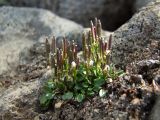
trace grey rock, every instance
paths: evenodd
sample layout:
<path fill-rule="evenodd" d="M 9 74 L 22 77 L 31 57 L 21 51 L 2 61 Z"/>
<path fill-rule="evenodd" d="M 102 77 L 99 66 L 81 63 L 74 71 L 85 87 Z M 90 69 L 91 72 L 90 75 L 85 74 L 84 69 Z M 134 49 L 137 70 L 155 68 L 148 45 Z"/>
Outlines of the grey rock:
<path fill-rule="evenodd" d="M 135 8 L 137 11 L 141 8 L 145 6 L 151 2 L 155 2 L 159 0 L 136 0 L 135 4 Z"/>
<path fill-rule="evenodd" d="M 8 0 L 10 4 L 10 5 L 19 6 L 35 7 L 48 9 L 57 14 L 61 16 L 75 21 L 84 25 L 88 27 L 89 23 L 88 21 L 94 18 L 95 17 L 101 18 L 102 22 L 107 30 L 114 30 L 130 18 L 130 17 L 134 12 L 134 5 L 135 1 L 133 0 L 26 0 Z"/>
<path fill-rule="evenodd" d="M 3 116 L 5 116 L 5 114 L 9 114 L 9 116 L 11 115 L 15 115 L 17 111 L 18 111 L 17 106 L 27 106 L 27 108 L 30 112 L 32 108 L 33 109 L 37 109 L 38 108 L 37 104 L 39 96 L 40 90 L 42 87 L 44 83 L 45 80 L 46 82 L 46 77 L 48 78 L 50 76 L 46 76 L 46 73 L 41 79 L 36 79 L 32 81 L 26 82 L 17 83 L 17 84 L 11 86 L 11 87 L 4 91 L 0 91 L 0 118 L 3 118 Z M 3 119 L 8 119 L 6 118 L 4 117 L 5 118 Z M 15 120 L 14 116 L 12 119 L 14 118 Z"/>
<path fill-rule="evenodd" d="M 152 120 L 159 120 L 159 116 L 160 104 L 160 95 L 158 95 L 156 102 L 153 108 L 149 119 Z"/>
<path fill-rule="evenodd" d="M 130 19 L 127 23 L 122 26 L 116 31 L 114 32 L 113 39 L 113 45 L 112 50 L 113 48 L 112 54 L 112 58 L 115 63 L 119 64 L 124 65 L 128 62 L 133 62 L 132 60 L 130 61 L 126 61 L 126 56 L 127 58 L 129 54 L 132 53 L 137 50 L 142 50 L 146 48 L 152 38 L 153 39 L 159 41 L 160 35 L 160 14 L 159 12 L 160 8 L 160 4 L 159 2 L 155 2 L 142 9 Z"/>
<path fill-rule="evenodd" d="M 83 29 L 83 27 L 73 22 L 66 19 L 64 19 L 46 10 L 32 8 L 28 8 L 8 7 L 1 7 L 0 10 L 0 74 L 5 71 L 10 69 L 11 67 L 13 70 L 18 63 L 19 57 L 19 53 L 26 48 L 28 48 L 34 44 L 35 43 L 40 42 L 44 42 L 44 41 L 46 37 L 55 35 L 58 39 L 59 41 L 62 37 L 60 36 L 65 36 L 71 40 L 73 39 L 78 40 Z"/>

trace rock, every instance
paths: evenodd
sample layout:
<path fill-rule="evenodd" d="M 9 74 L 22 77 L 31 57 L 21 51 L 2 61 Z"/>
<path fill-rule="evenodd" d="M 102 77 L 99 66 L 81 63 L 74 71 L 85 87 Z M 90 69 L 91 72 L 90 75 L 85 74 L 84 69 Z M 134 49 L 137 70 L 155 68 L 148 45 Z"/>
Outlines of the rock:
<path fill-rule="evenodd" d="M 159 120 L 159 116 L 160 104 L 160 95 L 158 95 L 156 102 L 152 110 L 152 114 L 150 116 L 150 120 Z"/>
<path fill-rule="evenodd" d="M 159 86 L 160 84 L 160 75 L 156 75 L 154 79 Z"/>
<path fill-rule="evenodd" d="M 130 19 L 127 23 L 122 26 L 116 31 L 114 32 L 113 37 L 112 56 L 113 61 L 117 64 L 124 65 L 127 63 L 133 62 L 135 58 L 131 58 L 130 55 L 134 53 L 135 55 L 135 51 L 139 51 L 136 53 L 140 59 L 140 56 L 143 52 L 148 46 L 149 43 L 151 43 L 151 39 L 153 39 L 159 41 L 160 33 L 160 3 L 158 2 L 156 2 L 152 4 L 147 6 L 142 9 Z M 159 52 L 155 53 L 158 54 L 158 53 Z M 143 56 L 142 59 L 144 59 Z M 157 50 L 158 52 L 158 47 Z"/>
<path fill-rule="evenodd" d="M 36 99 L 39 98 L 34 96 L 38 96 L 38 91 L 37 91 L 38 89 L 41 85 L 39 80 L 34 80 L 36 81 L 25 83 L 18 84 L 14 86 L 13 86 L 2 93 L 0 93 L 0 113 L 2 116 L 4 112 L 9 110 L 13 112 L 14 111 L 16 111 L 16 109 L 12 111 L 11 107 L 12 108 L 14 108 L 14 105 L 16 108 L 16 104 L 23 105 L 24 104 L 29 104 L 27 105 L 32 104 L 33 106 L 36 102 Z M 20 101 L 21 101 L 22 104 L 20 104 L 19 100 Z"/>
<path fill-rule="evenodd" d="M 61 108 L 63 103 L 65 102 L 62 101 L 57 101 L 59 102 L 55 103 L 54 107 L 57 109 Z"/>
<path fill-rule="evenodd" d="M 15 6 L 25 6 L 43 8 L 48 9 L 57 14 L 61 16 L 75 21 L 82 24 L 87 27 L 89 26 L 89 22 L 87 22 L 95 17 L 97 17 L 101 19 L 103 24 L 104 24 L 104 28 L 108 30 L 112 30 L 112 31 L 116 29 L 130 18 L 134 12 L 134 5 L 135 1 L 133 0 L 92 0 L 88 1 L 84 0 L 26 0 L 8 0 L 9 4 Z"/>
<path fill-rule="evenodd" d="M 151 2 L 159 1 L 157 0 L 136 0 L 135 4 L 135 8 L 137 11 L 141 8 L 145 6 Z"/>
<path fill-rule="evenodd" d="M 4 119 L 10 120 L 11 118 L 14 120 L 16 119 L 15 115 L 16 116 L 20 108 L 23 108 L 23 110 L 20 110 L 22 114 L 26 116 L 27 119 L 27 117 L 31 118 L 31 115 L 28 115 L 28 113 L 29 111 L 33 113 L 34 113 L 34 118 L 37 113 L 35 111 L 40 108 L 39 107 L 38 103 L 39 104 L 38 100 L 39 98 L 40 92 L 44 83 L 50 76 L 49 71 L 45 71 L 47 72 L 40 78 L 32 80 L 26 82 L 20 82 L 14 85 L 13 85 L 7 89 L 2 91 L 0 91 L 0 119 L 3 115 Z M 8 116 L 13 116 L 10 118 L 8 118 Z M 18 116 L 20 116 L 19 114 Z"/>
<path fill-rule="evenodd" d="M 0 74 L 5 71 L 10 69 L 11 68 L 15 68 L 16 65 L 17 67 L 20 52 L 24 50 L 25 48 L 29 48 L 31 46 L 35 43 L 44 41 L 46 36 L 50 36 L 54 35 L 59 39 L 57 40 L 61 39 L 61 36 L 65 36 L 71 40 L 73 39 L 78 40 L 79 37 L 80 39 L 80 33 L 82 32 L 83 28 L 79 25 L 71 21 L 62 18 L 46 10 L 30 8 L 26 8 L 6 7 L 1 7 L 0 10 L 0 62 Z"/>

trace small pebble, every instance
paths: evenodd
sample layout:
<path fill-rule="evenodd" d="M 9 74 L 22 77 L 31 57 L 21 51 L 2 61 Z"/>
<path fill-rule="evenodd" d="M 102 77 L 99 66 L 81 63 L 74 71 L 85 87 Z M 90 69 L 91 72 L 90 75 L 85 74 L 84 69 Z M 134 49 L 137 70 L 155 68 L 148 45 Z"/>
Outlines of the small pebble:
<path fill-rule="evenodd" d="M 60 102 L 55 103 L 55 108 L 61 108 L 61 107 L 63 103 L 63 101 L 58 101 Z"/>
<path fill-rule="evenodd" d="M 122 94 L 120 97 L 120 100 L 125 100 L 126 98 L 126 94 Z"/>
<path fill-rule="evenodd" d="M 140 99 L 138 98 L 133 99 L 131 102 L 133 105 L 140 105 Z"/>

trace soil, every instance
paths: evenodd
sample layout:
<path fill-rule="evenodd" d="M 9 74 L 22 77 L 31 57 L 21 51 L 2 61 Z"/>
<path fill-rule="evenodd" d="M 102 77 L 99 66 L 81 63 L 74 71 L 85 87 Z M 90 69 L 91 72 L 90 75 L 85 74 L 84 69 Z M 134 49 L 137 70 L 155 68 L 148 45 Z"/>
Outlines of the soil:
<path fill-rule="evenodd" d="M 19 100 L 16 101 L 15 104 L 17 111 L 13 113 L 5 111 L 3 116 L 0 115 L 0 120 L 61 120 L 148 120 L 152 109 L 155 103 L 159 92 L 160 84 L 160 63 L 159 59 L 160 49 L 160 42 L 154 40 L 148 45 L 147 52 L 148 50 L 147 56 L 146 52 L 142 52 L 141 56 L 145 56 L 134 60 L 132 64 L 128 64 L 126 68 L 126 75 L 115 80 L 110 83 L 106 83 L 103 88 L 107 90 L 107 95 L 101 99 L 98 94 L 91 98 L 87 98 L 83 103 L 79 103 L 72 101 L 53 101 L 53 105 L 47 110 L 43 111 L 39 106 L 38 98 L 35 98 L 34 95 L 24 96 L 24 99 L 28 100 L 28 97 L 34 98 L 33 101 L 35 101 L 30 103 Z M 0 75 L 0 94 L 11 87 L 21 82 L 26 82 L 33 81 L 40 78 L 47 72 L 46 65 L 44 45 L 40 44 L 36 44 L 29 50 L 30 54 L 28 57 L 28 63 L 22 64 L 18 66 L 15 75 L 11 75 L 7 73 Z M 60 103 L 59 107 L 55 109 L 55 104 L 59 104 Z M 151 43 L 154 42 L 158 42 L 158 44 Z M 130 56 L 134 57 L 135 53 Z"/>

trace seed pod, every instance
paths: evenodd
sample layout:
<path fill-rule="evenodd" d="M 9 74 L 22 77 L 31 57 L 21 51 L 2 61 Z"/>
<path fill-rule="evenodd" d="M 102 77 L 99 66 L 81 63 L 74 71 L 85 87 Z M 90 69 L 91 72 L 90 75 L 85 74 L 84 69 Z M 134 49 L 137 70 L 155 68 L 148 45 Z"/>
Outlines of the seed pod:
<path fill-rule="evenodd" d="M 50 47 L 51 51 L 51 68 L 54 68 L 55 66 L 55 60 L 56 46 L 56 40 L 54 36 L 53 36 L 51 44 L 51 49 Z"/>
<path fill-rule="evenodd" d="M 112 42 L 112 33 L 109 38 L 108 45 L 108 49 L 111 50 Z"/>
<path fill-rule="evenodd" d="M 108 50 L 108 46 L 106 45 L 108 45 L 106 41 L 104 44 L 104 48 L 106 52 Z"/>
<path fill-rule="evenodd" d="M 46 45 L 46 56 L 47 62 L 47 66 L 51 64 L 49 64 L 50 59 L 49 61 L 50 48 L 50 45 L 48 39 L 46 37 L 45 47 Z"/>
<path fill-rule="evenodd" d="M 60 52 L 58 47 L 57 49 L 57 54 L 56 52 L 57 62 L 57 70 L 61 67 L 59 66 L 60 64 Z"/>
<path fill-rule="evenodd" d="M 56 53 L 56 40 L 55 36 L 53 36 L 51 44 L 51 53 Z"/>
<path fill-rule="evenodd" d="M 63 68 L 63 52 L 61 48 L 59 51 L 59 67 L 61 71 Z"/>
<path fill-rule="evenodd" d="M 103 43 L 101 38 L 99 41 L 99 49 L 100 55 L 102 58 L 103 52 Z"/>
<path fill-rule="evenodd" d="M 80 61 L 78 57 L 76 62 L 77 66 L 76 67 L 78 68 L 80 64 Z"/>
<path fill-rule="evenodd" d="M 85 53 L 84 60 L 86 61 L 88 58 L 88 52 L 89 54 L 88 50 L 89 52 L 88 47 L 86 44 L 85 49 Z"/>
<path fill-rule="evenodd" d="M 55 63 L 55 53 L 51 53 L 50 55 L 51 59 L 51 63 L 49 64 L 51 64 L 51 68 L 54 68 L 55 66 L 54 67 Z"/>
<path fill-rule="evenodd" d="M 72 59 L 75 60 L 75 55 L 74 57 L 75 51 L 75 42 L 76 41 L 72 40 L 72 44 L 71 48 L 72 52 Z"/>
<path fill-rule="evenodd" d="M 95 42 L 95 35 L 94 26 L 92 21 L 90 21 L 91 26 L 91 30 L 93 42 Z"/>
<path fill-rule="evenodd" d="M 86 43 L 86 36 L 84 32 L 82 35 L 82 50 L 84 51 Z"/>
<path fill-rule="evenodd" d="M 91 45 L 92 45 L 93 41 L 92 34 L 90 30 L 89 29 L 88 36 L 88 44 Z"/>
<path fill-rule="evenodd" d="M 96 17 L 94 23 L 95 21 L 95 25 L 97 31 L 97 29 L 98 21 Z"/>
<path fill-rule="evenodd" d="M 90 61 L 91 57 L 91 45 L 88 45 L 88 58 Z"/>
<path fill-rule="evenodd" d="M 102 31 L 102 27 L 101 22 L 102 21 L 98 20 L 97 27 L 97 33 L 98 37 L 101 37 Z"/>
<path fill-rule="evenodd" d="M 54 67 L 54 71 L 55 73 L 54 74 L 56 78 L 58 74 L 57 68 L 57 64 L 53 65 L 56 67 Z"/>
<path fill-rule="evenodd" d="M 63 39 L 63 49 L 62 47 L 63 53 L 63 59 L 66 59 L 67 55 L 67 41 L 65 37 Z"/>
<path fill-rule="evenodd" d="M 74 51 L 73 49 L 74 57 L 75 62 L 77 59 L 77 45 L 74 45 Z"/>

